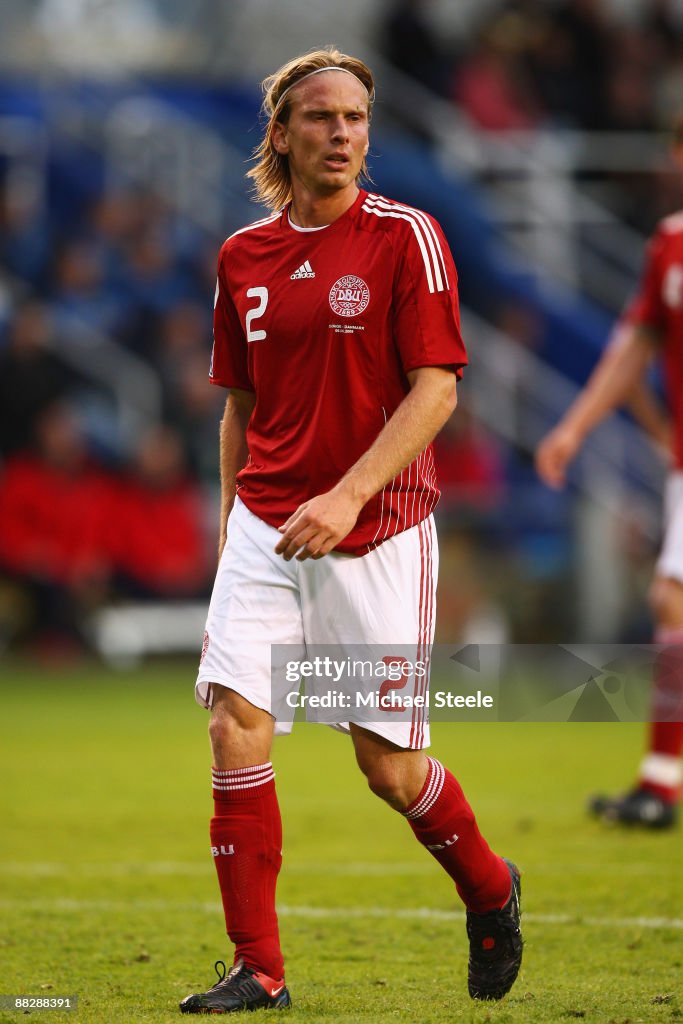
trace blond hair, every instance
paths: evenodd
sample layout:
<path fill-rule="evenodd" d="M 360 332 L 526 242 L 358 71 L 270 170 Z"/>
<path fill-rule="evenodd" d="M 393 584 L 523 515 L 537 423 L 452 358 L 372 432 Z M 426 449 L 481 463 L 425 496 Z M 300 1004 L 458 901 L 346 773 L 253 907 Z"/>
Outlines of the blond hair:
<path fill-rule="evenodd" d="M 304 78 L 313 73 L 331 68 L 338 68 L 350 73 L 360 81 L 368 93 L 368 115 L 374 99 L 374 79 L 371 71 L 361 60 L 342 53 L 334 47 L 330 46 L 323 49 L 313 51 L 293 59 L 263 81 L 262 86 L 264 94 L 262 113 L 268 121 L 262 140 L 252 155 L 257 164 L 247 172 L 247 177 L 252 179 L 256 198 L 273 210 L 278 210 L 292 198 L 291 177 L 287 155 L 280 155 L 274 148 L 272 140 L 273 128 L 276 122 L 286 125 L 291 111 L 290 90 Z M 370 180 L 365 157 L 361 166 L 359 178 Z"/>

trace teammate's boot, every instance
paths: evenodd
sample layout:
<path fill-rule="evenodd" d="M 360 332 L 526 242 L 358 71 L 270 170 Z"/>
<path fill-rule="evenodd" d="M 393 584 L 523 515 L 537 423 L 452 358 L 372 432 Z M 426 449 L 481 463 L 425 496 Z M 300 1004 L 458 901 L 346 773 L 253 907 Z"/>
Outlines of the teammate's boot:
<path fill-rule="evenodd" d="M 505 858 L 511 880 L 511 894 L 505 905 L 500 909 L 481 914 L 467 911 L 467 932 L 470 944 L 468 979 L 468 988 L 471 998 L 479 1000 L 499 1000 L 510 990 L 517 977 L 522 960 L 523 944 L 520 926 L 521 914 L 521 885 L 519 869 Z"/>
<path fill-rule="evenodd" d="M 652 829 L 666 829 L 675 825 L 677 818 L 677 808 L 674 802 L 668 801 L 642 787 L 637 787 L 619 797 L 611 797 L 600 795 L 593 797 L 589 802 L 589 811 L 606 822 L 639 826 Z"/>
<path fill-rule="evenodd" d="M 208 1013 L 215 1014 L 262 1009 L 279 1009 L 291 1006 L 291 997 L 283 979 L 275 980 L 244 965 L 244 961 L 240 958 L 226 975 L 226 964 L 222 961 L 216 961 L 215 968 L 219 980 L 210 990 L 204 993 L 188 995 L 179 1005 L 182 1013 Z M 222 969 L 222 975 L 219 969 L 219 965 Z"/>

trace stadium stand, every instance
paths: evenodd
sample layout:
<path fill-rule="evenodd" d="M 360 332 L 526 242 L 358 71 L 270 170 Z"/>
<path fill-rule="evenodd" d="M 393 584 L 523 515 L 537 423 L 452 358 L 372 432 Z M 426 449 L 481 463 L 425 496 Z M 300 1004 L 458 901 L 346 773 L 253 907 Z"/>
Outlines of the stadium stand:
<path fill-rule="evenodd" d="M 205 600 L 212 554 L 217 462 L 216 432 L 223 397 L 206 382 L 216 251 L 226 234 L 257 214 L 244 195 L 243 172 L 259 111 L 254 68 L 231 57 L 244 77 L 227 80 L 214 47 L 210 75 L 54 76 L 43 85 L 17 74 L 0 81 L 0 444 L 4 489 L 17 459 L 46 471 L 40 426 L 65 403 L 76 412 L 89 467 L 111 482 L 97 580 L 63 629 L 103 648 L 103 626 L 90 613 L 139 597 Z M 417 15 L 407 1 L 373 13 L 376 43 L 394 65 L 373 54 L 384 89 L 378 104 L 371 167 L 376 189 L 433 211 L 447 231 L 457 263 L 474 368 L 461 389 L 467 411 L 452 443 L 467 446 L 467 460 L 454 458 L 445 436 L 439 448 L 447 480 L 442 521 L 482 550 L 493 536 L 508 571 L 555 590 L 572 578 L 575 541 L 570 515 L 536 484 L 527 454 L 579 381 L 583 381 L 637 272 L 642 231 L 678 200 L 658 142 L 648 132 L 668 118 L 680 54 L 680 27 L 668 22 L 665 7 L 646 11 L 638 31 L 618 20 L 580 21 L 578 4 L 513 3 L 480 5 L 478 32 L 443 34 L 444 17 L 422 24 L 423 60 L 407 64 L 396 33 Z M 640 528 L 651 539 L 657 516 L 652 510 L 661 474 L 636 431 L 620 428 L 604 432 L 575 478 L 606 512 L 588 514 L 603 537 L 621 497 L 614 481 L 626 478 L 639 496 Z M 153 580 L 144 572 L 149 540 L 135 536 L 140 514 L 129 511 L 144 492 L 148 522 L 159 524 L 176 504 L 174 487 L 131 472 L 144 438 L 156 438 L 156 460 L 175 460 L 189 497 L 184 512 L 188 571 L 170 570 Z M 6 544 L 0 557 L 8 600 L 0 600 L 0 633 L 6 641 L 33 638 L 31 623 L 58 630 L 25 567 L 18 566 Z M 593 87 L 594 65 L 576 58 L 589 37 L 594 50 L 609 51 L 596 109 L 586 110 L 585 92 Z M 587 595 L 588 611 L 602 613 L 605 635 L 620 628 L 613 602 Z M 192 35 L 197 67 L 208 44 L 201 17 L 189 29 L 178 9 L 178 26 Z M 24 59 L 30 65 L 44 19 L 26 29 Z M 147 647 L 157 650 L 179 634 L 161 625 Z M 254 12 L 235 4 L 232 30 L 249 24 Z M 116 514 L 112 494 L 128 486 L 128 513 Z M 55 488 L 44 480 L 45 501 L 52 501 Z M 514 102 L 527 114 L 509 118 Z M 559 628 L 573 627 L 560 609 Z M 511 622 L 515 636 L 530 627 Z M 432 78 L 437 47 L 439 80 Z"/>

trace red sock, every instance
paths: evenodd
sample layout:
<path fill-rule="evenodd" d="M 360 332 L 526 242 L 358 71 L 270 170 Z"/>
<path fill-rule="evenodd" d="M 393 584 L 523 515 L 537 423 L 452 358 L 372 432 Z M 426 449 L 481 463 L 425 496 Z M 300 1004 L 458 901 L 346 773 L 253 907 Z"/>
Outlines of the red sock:
<path fill-rule="evenodd" d="M 510 896 L 510 875 L 505 862 L 492 851 L 479 832 L 473 812 L 454 776 L 435 759 L 428 756 L 429 767 L 424 785 L 415 801 L 404 812 L 417 838 L 430 852 L 454 881 L 459 894 L 468 909 L 480 913 L 501 908 Z"/>
<path fill-rule="evenodd" d="M 276 980 L 283 978 L 284 964 L 279 942 L 278 922 L 275 907 L 275 890 L 282 859 L 282 827 L 271 762 L 265 764 L 225 771 L 212 769 L 213 794 L 215 811 L 210 826 L 211 841 L 225 915 L 227 933 L 235 947 L 235 961 L 242 957 L 247 965 Z"/>
<path fill-rule="evenodd" d="M 673 802 L 679 799 L 682 778 L 681 757 L 683 750 L 683 672 L 683 629 L 659 629 L 655 637 L 656 643 L 670 645 L 658 654 L 654 669 L 652 710 L 648 752 L 641 763 L 639 785 L 663 799 Z"/>

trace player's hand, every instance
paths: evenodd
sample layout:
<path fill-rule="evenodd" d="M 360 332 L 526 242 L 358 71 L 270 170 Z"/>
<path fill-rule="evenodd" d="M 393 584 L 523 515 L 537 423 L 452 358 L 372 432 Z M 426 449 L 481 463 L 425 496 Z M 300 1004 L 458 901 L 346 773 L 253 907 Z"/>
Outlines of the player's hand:
<path fill-rule="evenodd" d="M 300 561 L 310 558 L 320 559 L 334 549 L 355 526 L 361 507 L 356 501 L 336 488 L 330 491 L 317 496 L 302 504 L 290 518 L 279 529 L 283 537 L 276 546 L 274 551 L 288 561 L 295 557 Z"/>
<path fill-rule="evenodd" d="M 536 450 L 535 459 L 536 469 L 541 479 L 546 485 L 555 489 L 561 488 L 566 483 L 566 472 L 568 465 L 572 462 L 579 450 L 582 439 L 578 433 L 569 427 L 560 424 L 543 439 Z"/>

